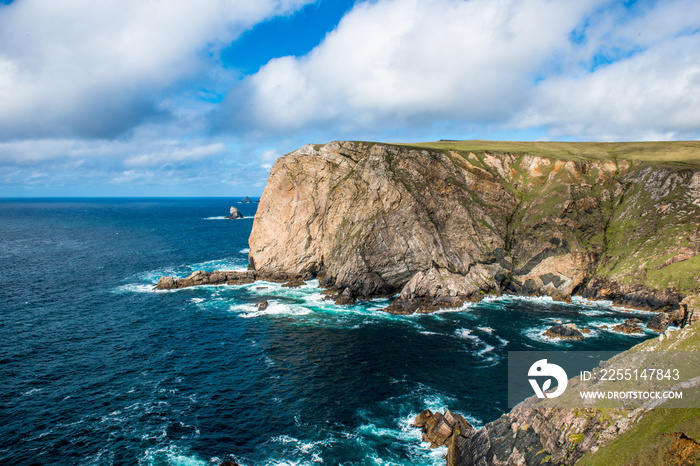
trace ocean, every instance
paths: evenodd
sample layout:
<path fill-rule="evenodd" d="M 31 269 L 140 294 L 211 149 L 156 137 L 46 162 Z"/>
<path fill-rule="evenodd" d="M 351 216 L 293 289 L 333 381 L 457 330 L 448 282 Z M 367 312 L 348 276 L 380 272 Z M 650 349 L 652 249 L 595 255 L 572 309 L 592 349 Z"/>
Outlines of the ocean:
<path fill-rule="evenodd" d="M 341 307 L 324 300 L 316 281 L 295 290 L 264 282 L 238 286 L 208 286 L 156 293 L 151 288 L 161 275 L 188 276 L 193 270 L 246 269 L 249 237 L 257 204 L 240 204 L 240 199 L 33 199 L 0 201 L 0 399 L 0 465 L 213 465 L 229 458 L 243 465 L 444 465 L 445 448 L 430 450 L 410 421 L 423 409 L 459 411 L 478 428 L 507 411 L 507 352 L 522 350 L 624 350 L 655 334 L 632 336 L 598 328 L 623 321 L 633 315 L 604 303 L 559 303 L 546 299 L 492 298 L 454 310 L 425 315 L 395 316 L 380 311 L 390 300 L 382 299 Z M 582 342 L 556 342 L 540 335 L 559 319 L 594 329 Z M 233 204 L 247 217 L 235 221 L 223 218 Z M 260 312 L 254 304 L 267 299 L 270 307 Z"/>

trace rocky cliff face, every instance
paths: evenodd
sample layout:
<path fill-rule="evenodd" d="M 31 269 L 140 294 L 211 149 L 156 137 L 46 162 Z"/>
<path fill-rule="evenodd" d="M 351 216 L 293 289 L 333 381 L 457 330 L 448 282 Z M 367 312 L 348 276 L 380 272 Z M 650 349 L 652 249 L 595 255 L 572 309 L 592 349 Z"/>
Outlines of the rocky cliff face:
<path fill-rule="evenodd" d="M 595 160 L 571 154 L 569 158 L 443 149 L 435 150 L 392 145 L 355 142 L 334 142 L 321 146 L 308 145 L 279 159 L 274 165 L 256 215 L 250 239 L 250 266 L 262 274 L 281 276 L 319 277 L 323 286 L 360 298 L 401 294 L 388 310 L 401 313 L 457 305 L 466 300 L 480 299 L 486 292 L 548 295 L 565 300 L 576 292 L 590 298 L 605 298 L 650 310 L 676 306 L 684 296 L 698 290 L 700 238 L 700 169 L 636 162 L 627 159 Z"/>

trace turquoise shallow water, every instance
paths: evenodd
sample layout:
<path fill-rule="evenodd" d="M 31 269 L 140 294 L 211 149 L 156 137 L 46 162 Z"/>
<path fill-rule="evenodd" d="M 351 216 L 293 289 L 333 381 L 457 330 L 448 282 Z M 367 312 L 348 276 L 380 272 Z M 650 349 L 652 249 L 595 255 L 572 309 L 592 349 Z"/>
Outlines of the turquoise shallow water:
<path fill-rule="evenodd" d="M 556 343 L 540 335 L 558 319 L 583 325 L 615 324 L 631 316 L 607 305 L 559 304 L 546 299 L 493 298 L 454 311 L 414 316 L 393 316 L 380 311 L 389 301 L 377 300 L 341 308 L 323 299 L 315 281 L 295 290 L 264 282 L 234 287 L 201 287 L 170 292 L 154 292 L 151 287 L 161 275 L 187 276 L 192 270 L 239 269 L 247 266 L 247 240 L 253 219 L 224 220 L 230 204 L 252 216 L 257 204 L 238 204 L 236 199 L 107 199 L 0 201 L 0 372 L 2 409 L 0 413 L 0 464 L 81 464 L 205 465 L 231 458 L 244 465 L 417 465 L 444 464 L 444 450 L 429 450 L 409 423 L 420 410 L 448 408 L 462 413 L 478 427 L 506 411 L 506 359 L 508 350 L 623 350 L 653 335 L 629 336 L 596 329 L 582 342 Z M 265 298 L 271 305 L 261 313 L 254 304 Z"/>

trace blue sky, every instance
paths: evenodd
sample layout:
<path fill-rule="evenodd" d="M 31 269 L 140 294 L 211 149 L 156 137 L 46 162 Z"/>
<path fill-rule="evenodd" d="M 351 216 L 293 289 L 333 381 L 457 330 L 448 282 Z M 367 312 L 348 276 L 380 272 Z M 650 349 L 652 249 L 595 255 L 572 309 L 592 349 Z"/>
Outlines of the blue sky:
<path fill-rule="evenodd" d="M 349 139 L 400 142 L 452 139 L 614 141 L 627 140 L 694 140 L 700 138 L 700 3 L 695 0 L 637 1 L 567 0 L 203 0 L 196 2 L 168 0 L 17 0 L 0 2 L 0 196 L 259 196 L 276 158 L 305 144 Z"/>

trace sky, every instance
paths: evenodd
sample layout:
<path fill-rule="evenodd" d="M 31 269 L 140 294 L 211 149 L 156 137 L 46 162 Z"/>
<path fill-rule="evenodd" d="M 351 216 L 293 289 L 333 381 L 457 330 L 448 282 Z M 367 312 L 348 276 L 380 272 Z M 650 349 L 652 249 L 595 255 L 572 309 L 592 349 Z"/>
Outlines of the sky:
<path fill-rule="evenodd" d="M 260 196 L 275 159 L 305 144 L 345 140 L 412 142 L 453 139 L 600 141 L 691 140 L 700 139 L 700 3 L 696 0 L 631 1 L 575 0 L 259 0 L 0 0 L 0 197 L 147 196 Z"/>

